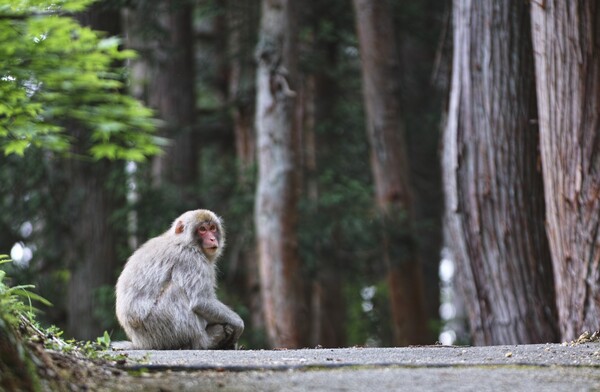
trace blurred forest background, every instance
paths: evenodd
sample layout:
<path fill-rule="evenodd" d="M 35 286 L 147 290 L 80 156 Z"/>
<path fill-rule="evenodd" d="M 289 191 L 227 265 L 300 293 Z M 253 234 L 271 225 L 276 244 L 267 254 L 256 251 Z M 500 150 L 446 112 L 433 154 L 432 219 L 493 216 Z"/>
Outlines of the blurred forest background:
<path fill-rule="evenodd" d="M 585 330 L 600 330 L 600 6 L 593 0 L 552 1 L 388 0 L 99 0 L 54 1 L 10 1 L 0 8 L 0 147 L 0 253 L 10 253 L 14 262 L 8 269 L 16 283 L 31 283 L 55 305 L 39 316 L 45 324 L 55 324 L 77 339 L 93 339 L 108 330 L 114 340 L 125 338 L 114 316 L 114 284 L 129 254 L 144 241 L 164 231 L 186 209 L 209 208 L 224 218 L 229 243 L 220 263 L 219 297 L 241 315 L 247 326 L 241 342 L 247 348 L 373 346 L 444 343 L 507 344 L 570 340 Z"/>

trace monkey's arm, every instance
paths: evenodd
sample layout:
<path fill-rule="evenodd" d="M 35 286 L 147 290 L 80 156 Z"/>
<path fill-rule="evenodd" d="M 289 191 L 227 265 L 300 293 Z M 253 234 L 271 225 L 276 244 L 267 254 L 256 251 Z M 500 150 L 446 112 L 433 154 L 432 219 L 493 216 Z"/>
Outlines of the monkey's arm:
<path fill-rule="evenodd" d="M 244 323 L 240 316 L 224 304 L 215 298 L 197 298 L 192 306 L 192 310 L 198 315 L 206 320 L 210 324 L 229 324 L 234 328 L 236 336 L 240 336 L 244 329 Z"/>

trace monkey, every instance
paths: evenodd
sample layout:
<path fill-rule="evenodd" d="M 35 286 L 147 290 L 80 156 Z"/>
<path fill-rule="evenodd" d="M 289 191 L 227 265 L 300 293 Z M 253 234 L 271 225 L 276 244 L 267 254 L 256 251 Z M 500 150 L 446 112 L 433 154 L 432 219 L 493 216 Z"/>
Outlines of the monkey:
<path fill-rule="evenodd" d="M 132 342 L 121 347 L 135 349 L 226 349 L 234 347 L 244 329 L 244 323 L 240 316 L 216 298 L 216 262 L 223 250 L 225 243 L 225 233 L 221 218 L 209 210 L 200 209 L 186 212 L 176 219 L 165 233 L 147 241 L 130 256 L 116 284 L 116 312 L 118 320 Z"/>

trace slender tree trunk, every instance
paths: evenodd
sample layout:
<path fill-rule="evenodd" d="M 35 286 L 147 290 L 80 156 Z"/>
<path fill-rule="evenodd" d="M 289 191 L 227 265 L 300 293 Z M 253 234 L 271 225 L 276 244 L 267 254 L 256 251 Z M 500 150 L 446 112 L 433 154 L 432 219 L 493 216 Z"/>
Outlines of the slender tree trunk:
<path fill-rule="evenodd" d="M 317 237 L 314 243 L 314 248 L 315 257 L 318 262 L 310 292 L 311 323 L 310 328 L 310 346 L 335 347 L 343 347 L 346 342 L 346 306 L 343 294 L 344 275 L 342 266 L 329 247 L 323 247 Z M 302 133 L 304 184 L 306 195 L 313 208 L 318 208 L 319 200 L 318 168 L 317 161 L 318 150 L 317 146 L 325 141 L 317 135 L 315 128 L 328 120 L 333 112 L 335 107 L 337 87 L 335 81 L 325 72 L 318 72 L 307 77 L 303 90 L 303 109 Z M 331 69 L 335 68 L 334 57 L 325 60 L 328 65 L 323 69 Z M 329 55 L 335 53 L 335 48 L 330 48 Z M 331 243 L 337 243 L 333 237 Z M 316 210 L 317 216 L 320 211 Z"/>
<path fill-rule="evenodd" d="M 375 181 L 377 205 L 381 213 L 384 224 L 384 239 L 383 248 L 391 300 L 395 345 L 402 345 L 424 343 L 427 335 L 427 329 L 424 312 L 423 281 L 421 268 L 416 249 L 413 224 L 413 210 L 403 125 L 399 114 L 400 108 L 398 96 L 398 69 L 397 52 L 389 4 L 385 1 L 354 0 L 362 65 L 363 92 L 367 118 L 367 128 L 371 151 L 371 165 Z"/>
<path fill-rule="evenodd" d="M 255 41 L 250 39 L 256 35 L 257 27 L 254 19 L 258 7 L 254 1 L 238 2 L 233 3 L 229 1 L 227 5 L 228 39 L 229 59 L 229 74 L 228 89 L 229 101 L 233 114 L 236 155 L 238 159 L 240 181 L 246 182 L 248 173 L 255 163 L 256 157 L 256 139 L 254 125 L 254 116 L 255 110 L 254 103 L 255 95 L 254 77 L 256 73 L 256 68 L 252 60 L 252 48 Z"/>
<path fill-rule="evenodd" d="M 543 171 L 546 206 L 546 226 L 553 263 L 560 331 L 562 340 L 574 339 L 585 330 L 594 331 L 600 327 L 600 43 L 600 4 L 594 0 L 573 0 L 569 1 L 547 0 L 542 2 L 531 1 L 533 45 L 534 46 L 541 147 L 541 159 Z"/>
<path fill-rule="evenodd" d="M 316 132 L 318 128 L 331 128 L 327 122 L 335 121 L 334 115 L 338 101 L 339 87 L 331 71 L 337 68 L 338 43 L 321 39 L 316 37 L 313 51 L 317 53 L 323 65 L 312 74 L 307 76 L 304 89 L 305 93 L 303 137 L 303 165 L 305 173 L 305 191 L 311 204 L 317 208 L 319 204 L 319 168 L 318 164 L 319 152 L 318 145 L 333 145 L 337 140 L 327 138 L 326 134 Z M 346 343 L 346 303 L 343 292 L 345 278 L 344 267 L 340 261 L 333 253 L 330 247 L 321 246 L 317 239 L 315 252 L 318 264 L 315 278 L 312 283 L 311 296 L 311 346 L 334 347 L 343 347 Z M 327 5 L 319 3 L 318 0 L 313 2 L 313 10 L 318 16 L 315 23 L 335 17 Z M 333 237 L 331 243 L 339 243 Z M 319 26 L 314 26 L 315 31 L 319 31 Z"/>
<path fill-rule="evenodd" d="M 451 250 L 460 275 L 473 341 L 477 345 L 551 342 L 558 339 L 550 254 L 544 230 L 544 207 L 542 178 L 537 166 L 538 156 L 537 128 L 531 121 L 536 118 L 533 71 L 533 58 L 531 49 L 528 6 L 519 0 L 494 1 L 454 0 L 454 56 L 449 115 L 444 137 L 443 167 L 446 204 L 447 243 Z"/>
<path fill-rule="evenodd" d="M 442 106 L 442 96 L 446 95 L 447 87 L 432 82 L 437 47 L 445 40 L 440 35 L 446 15 L 451 7 L 451 2 L 435 0 L 411 0 L 396 2 L 395 23 L 400 55 L 401 104 L 406 131 L 406 139 L 411 182 L 414 197 L 415 225 L 415 235 L 418 240 L 418 253 L 423 270 L 424 288 L 424 299 L 428 326 L 440 324 L 440 284 L 439 269 L 443 239 L 442 232 L 442 220 L 444 205 L 440 160 L 440 140 L 442 132 L 438 115 Z M 429 328 L 428 342 L 436 342 L 440 331 L 436 328 Z M 448 60 L 445 64 L 449 68 L 451 56 L 447 56 Z"/>
<path fill-rule="evenodd" d="M 176 185 L 181 197 L 191 203 L 195 198 L 184 189 L 194 184 L 198 178 L 198 150 L 195 132 L 195 87 L 192 19 L 193 9 L 191 2 L 183 0 L 175 2 L 165 1 L 149 4 L 143 2 L 135 4 L 136 8 L 129 9 L 126 14 L 127 27 L 129 38 L 128 43 L 134 49 L 140 51 L 143 60 L 136 61 L 134 77 L 139 79 L 133 82 L 138 86 L 138 95 L 157 111 L 158 117 L 163 121 L 161 133 L 172 141 L 163 155 L 154 158 L 152 164 L 153 179 L 156 185 L 166 182 Z M 148 39 L 151 30 L 159 36 Z M 148 42 L 154 43 L 151 47 Z"/>
<path fill-rule="evenodd" d="M 260 9 L 260 3 L 251 0 L 241 1 L 226 1 L 227 40 L 229 61 L 228 66 L 229 71 L 228 80 L 228 101 L 232 112 L 238 173 L 238 182 L 240 186 L 246 189 L 254 186 L 252 173 L 256 160 L 256 135 L 254 125 L 255 102 L 256 92 L 255 86 L 256 70 L 253 54 L 256 42 L 255 38 L 258 32 L 258 24 Z M 239 252 L 240 263 L 244 265 L 244 283 L 245 303 L 249 310 L 250 316 L 250 329 L 256 333 L 265 330 L 265 325 L 258 267 L 257 262 L 257 245 L 253 237 L 244 242 L 245 246 Z M 247 228 L 242 235 L 243 240 L 254 234 L 251 228 L 253 224 L 253 217 L 250 213 L 240 224 Z"/>
<path fill-rule="evenodd" d="M 258 180 L 255 207 L 255 222 L 259 254 L 259 269 L 268 337 L 272 346 L 290 348 L 301 347 L 306 341 L 306 332 L 304 324 L 306 308 L 304 303 L 303 282 L 298 253 L 296 228 L 297 218 L 296 206 L 297 196 L 296 181 L 297 161 L 297 148 L 295 144 L 294 113 L 295 94 L 292 90 L 296 71 L 296 46 L 293 41 L 296 35 L 293 6 L 295 0 L 263 0 L 259 43 L 257 49 L 257 93 L 256 122 L 258 157 Z"/>

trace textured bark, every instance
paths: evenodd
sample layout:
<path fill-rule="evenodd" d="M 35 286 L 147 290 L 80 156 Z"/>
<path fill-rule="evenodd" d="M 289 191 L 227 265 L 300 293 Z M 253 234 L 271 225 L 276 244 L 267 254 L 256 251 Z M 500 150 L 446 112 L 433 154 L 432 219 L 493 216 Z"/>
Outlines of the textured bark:
<path fill-rule="evenodd" d="M 600 5 L 595 0 L 575 0 L 569 1 L 548 0 L 541 2 L 531 1 L 532 30 L 534 46 L 542 162 L 546 203 L 546 226 L 554 268 L 557 303 L 561 336 L 563 340 L 572 340 L 585 330 L 597 330 L 600 325 L 600 102 Z"/>
<path fill-rule="evenodd" d="M 311 206 L 312 212 L 317 217 L 323 214 L 319 209 L 322 190 L 319 185 L 319 162 L 327 158 L 327 152 L 319 146 L 336 146 L 339 142 L 338 136 L 332 132 L 337 121 L 336 113 L 339 107 L 340 87 L 334 75 L 339 68 L 338 57 L 340 43 L 326 34 L 322 34 L 324 21 L 333 23 L 330 27 L 334 29 L 340 27 L 336 8 L 329 3 L 318 0 L 312 0 L 306 5 L 311 8 L 305 16 L 307 22 L 311 24 L 310 29 L 313 33 L 310 40 L 304 42 L 306 52 L 310 54 L 316 66 L 309 68 L 311 72 L 306 75 L 303 82 L 300 106 L 301 122 L 301 144 L 303 148 L 301 156 L 303 174 L 302 189 Z M 310 347 L 344 347 L 346 343 L 346 299 L 343 293 L 345 278 L 346 260 L 341 260 L 332 247 L 340 243 L 335 227 L 330 239 L 323 238 L 321 231 L 313 233 L 311 248 L 316 264 L 310 294 L 311 317 L 310 340 Z"/>
<path fill-rule="evenodd" d="M 138 3 L 136 8 L 128 10 L 126 19 L 129 38 L 129 46 L 141 52 L 145 63 L 135 65 L 134 72 L 134 85 L 142 86 L 136 95 L 157 111 L 158 117 L 163 120 L 162 135 L 172 140 L 163 155 L 153 158 L 152 166 L 153 178 L 156 185 L 166 182 L 176 185 L 183 198 L 194 198 L 185 192 L 185 187 L 193 184 L 198 178 L 198 152 L 195 135 L 195 95 L 192 16 L 193 7 L 186 1 L 177 2 L 161 1 L 155 4 Z M 151 47 L 147 42 L 154 42 Z"/>
<path fill-rule="evenodd" d="M 442 132 L 438 115 L 443 101 L 442 97 L 447 93 L 448 87 L 432 83 L 432 76 L 436 59 L 436 48 L 445 42 L 441 33 L 442 27 L 450 29 L 452 26 L 443 26 L 440 20 L 450 20 L 448 16 L 451 3 L 437 0 L 413 0 L 393 3 L 398 7 L 394 18 L 396 22 L 400 56 L 400 62 L 401 102 L 406 132 L 406 137 L 415 215 L 415 235 L 417 239 L 419 256 L 423 270 L 424 288 L 424 299 L 428 326 L 440 325 L 440 286 L 439 269 L 441 249 L 443 241 L 442 224 L 444 201 L 442 186 L 440 159 L 440 140 Z M 436 342 L 440 331 L 436 328 L 429 328 L 428 342 Z M 449 68 L 451 51 L 447 49 L 448 55 L 442 63 Z"/>
<path fill-rule="evenodd" d="M 293 7 L 294 0 L 263 0 L 259 42 L 256 53 L 258 62 L 257 81 L 256 125 L 258 156 L 258 180 L 255 207 L 256 230 L 259 254 L 259 268 L 268 338 L 272 346 L 292 348 L 303 346 L 306 342 L 305 313 L 303 282 L 298 253 L 296 228 L 297 214 L 296 210 L 297 194 L 296 184 L 297 152 L 294 113 L 295 93 L 291 90 L 296 72 L 296 57 L 294 40 L 296 36 Z"/>
<path fill-rule="evenodd" d="M 113 286 L 115 282 L 115 272 L 118 267 L 116 250 L 118 229 L 113 227 L 111 218 L 117 205 L 122 205 L 125 201 L 119 198 L 116 192 L 110 190 L 107 185 L 110 181 L 111 171 L 116 170 L 114 162 L 102 161 L 94 163 L 72 159 L 69 164 L 70 181 L 69 202 L 75 207 L 71 214 L 69 241 L 65 246 L 67 250 L 65 255 L 71 266 L 71 278 L 69 282 L 68 301 L 68 322 L 67 333 L 80 340 L 93 340 L 104 332 L 104 326 L 96 309 L 99 305 L 98 288 L 105 286 Z"/>
<path fill-rule="evenodd" d="M 371 165 L 375 182 L 376 201 L 384 222 L 384 242 L 383 247 L 384 257 L 388 270 L 388 283 L 390 292 L 394 332 L 394 344 L 399 345 L 425 343 L 427 332 L 424 309 L 422 272 L 415 244 L 413 221 L 413 212 L 406 147 L 398 97 L 398 60 L 390 9 L 387 1 L 354 0 L 362 65 L 363 92 L 367 118 L 367 129 L 371 150 Z"/>
<path fill-rule="evenodd" d="M 337 43 L 331 43 L 327 44 L 317 41 L 315 51 L 322 54 L 324 65 L 306 78 L 304 89 L 303 111 L 304 115 L 302 140 L 303 144 L 303 166 L 305 174 L 305 188 L 306 196 L 313 206 L 319 206 L 318 162 L 318 145 L 335 145 L 336 140 L 331 139 L 327 140 L 327 135 L 316 133 L 316 127 L 323 127 L 325 122 L 331 119 L 336 107 L 339 87 L 329 71 L 337 67 Z M 335 347 L 344 347 L 346 343 L 346 303 L 343 293 L 344 274 L 340 259 L 333 254 L 330 247 L 323 247 L 317 239 L 314 244 L 314 252 L 319 264 L 312 284 L 311 295 L 311 319 L 310 346 Z M 326 10 L 321 10 L 321 17 L 326 18 L 325 14 Z M 340 243 L 332 238 L 331 243 Z"/>
<path fill-rule="evenodd" d="M 238 173 L 238 182 L 241 187 L 246 188 L 253 186 L 252 179 L 252 171 L 256 162 L 256 136 L 254 124 L 255 100 L 255 86 L 256 68 L 253 54 L 256 42 L 255 38 L 257 34 L 260 8 L 260 3 L 253 0 L 241 1 L 226 1 L 226 11 L 228 56 L 228 101 L 232 112 Z M 248 307 L 250 316 L 250 325 L 246 328 L 256 333 L 265 330 L 265 325 L 258 267 L 257 262 L 257 245 L 253 237 L 254 233 L 251 227 L 254 218 L 251 213 L 240 224 L 247 228 L 241 237 L 243 245 L 239 252 L 240 263 L 244 266 L 244 303 Z"/>
<path fill-rule="evenodd" d="M 112 225 L 114 212 L 117 206 L 125 204 L 122 196 L 109 187 L 114 171 L 122 170 L 122 163 L 115 163 L 104 160 L 95 163 L 72 157 L 66 162 L 70 180 L 66 203 L 73 206 L 68 221 L 69 233 L 63 239 L 66 259 L 71 271 L 68 292 L 68 309 L 67 332 L 72 336 L 81 340 L 92 340 L 101 335 L 105 327 L 96 309 L 99 304 L 98 289 L 104 286 L 113 286 L 116 279 L 115 273 L 117 266 L 117 234 L 119 230 Z M 79 17 L 80 21 L 94 29 L 105 31 L 112 35 L 118 35 L 120 31 L 119 14 L 115 11 L 94 7 Z M 70 122 L 66 127 L 75 142 L 73 151 L 76 157 L 85 155 L 89 146 L 88 131 L 75 122 Z"/>
<path fill-rule="evenodd" d="M 233 116 L 236 154 L 238 160 L 240 181 L 245 182 L 248 173 L 255 163 L 256 157 L 256 139 L 254 125 L 254 97 L 255 93 L 254 80 L 256 73 L 256 68 L 252 59 L 252 48 L 255 41 L 250 41 L 256 34 L 257 27 L 254 20 L 258 7 L 254 1 L 246 1 L 233 4 L 227 3 L 228 46 L 230 62 L 229 67 L 228 94 Z"/>
<path fill-rule="evenodd" d="M 447 242 L 458 268 L 474 345 L 549 342 L 558 340 L 550 255 L 544 228 L 544 207 L 542 177 L 537 167 L 538 155 L 537 127 L 532 122 L 536 115 L 533 76 L 533 58 L 531 50 L 528 6 L 519 0 L 498 2 L 494 1 L 454 0 L 454 58 L 449 115 L 444 137 L 443 165 L 446 208 Z"/>

